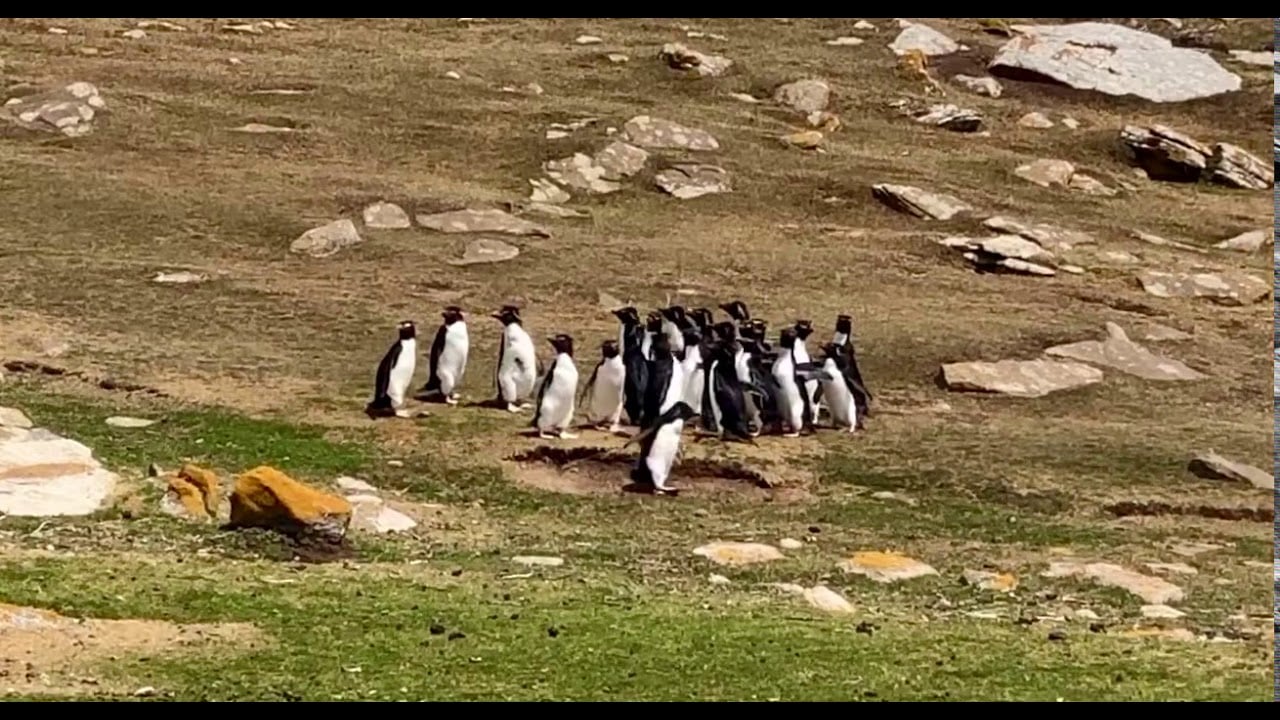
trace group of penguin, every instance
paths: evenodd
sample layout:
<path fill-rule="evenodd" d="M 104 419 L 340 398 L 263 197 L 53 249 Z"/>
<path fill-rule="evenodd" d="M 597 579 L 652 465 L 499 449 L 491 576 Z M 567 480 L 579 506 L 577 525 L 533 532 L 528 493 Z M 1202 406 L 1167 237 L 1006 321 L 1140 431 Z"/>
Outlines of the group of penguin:
<path fill-rule="evenodd" d="M 540 371 L 535 347 L 516 306 L 507 305 L 491 315 L 504 325 L 495 373 L 496 403 L 514 414 L 533 406 L 533 425 L 541 438 L 575 439 L 569 428 L 580 406 L 593 426 L 621 434 L 622 415 L 641 431 L 626 444 L 640 444 L 640 453 L 630 478 L 657 494 L 676 494 L 668 482 L 685 423 L 696 417 L 702 430 L 725 439 L 750 443 L 768 427 L 789 438 L 813 428 L 819 412 L 825 409 L 834 426 L 852 433 L 862 428 L 872 398 L 858 368 L 850 315 L 838 314 L 832 340 L 822 346 L 822 360 L 814 362 L 806 345 L 813 332 L 812 322 L 802 319 L 781 330 L 776 348 L 766 341 L 767 322 L 753 317 L 740 299 L 719 306 L 731 319 L 716 323 L 712 310 L 675 305 L 650 312 L 642 323 L 638 310 L 630 305 L 612 311 L 620 324 L 618 338 L 602 342 L 599 358 L 581 391 L 572 337 L 562 333 L 548 338 L 556 354 L 544 373 Z M 447 306 L 429 353 L 430 374 L 417 399 L 456 404 L 469 353 L 469 338 L 463 309 Z M 374 397 L 365 408 L 369 417 L 409 416 L 403 408 L 416 366 L 416 325 L 406 320 L 399 325 L 399 338 L 388 350 L 377 368 Z"/>

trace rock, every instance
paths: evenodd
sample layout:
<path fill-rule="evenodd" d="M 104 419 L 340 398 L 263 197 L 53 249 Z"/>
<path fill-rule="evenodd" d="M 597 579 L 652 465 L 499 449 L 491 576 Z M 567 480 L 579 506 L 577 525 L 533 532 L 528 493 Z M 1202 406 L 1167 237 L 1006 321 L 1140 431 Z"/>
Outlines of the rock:
<path fill-rule="evenodd" d="M 119 428 L 130 429 L 144 428 L 153 425 L 156 421 L 147 419 L 124 416 L 114 416 L 106 418 L 105 423 L 110 426 Z"/>
<path fill-rule="evenodd" d="M 123 31 L 122 36 L 129 39 L 143 39 L 147 37 L 147 33 L 142 29 L 138 28 Z"/>
<path fill-rule="evenodd" d="M 776 87 L 773 96 L 774 101 L 791 109 L 804 114 L 825 110 L 829 103 L 831 92 L 830 86 L 825 80 L 817 79 L 803 79 Z"/>
<path fill-rule="evenodd" d="M 563 566 L 564 562 L 563 558 L 555 556 L 517 556 L 510 558 L 514 563 L 527 566 L 546 567 L 556 567 Z"/>
<path fill-rule="evenodd" d="M 962 251 L 964 257 L 977 266 L 983 268 L 1002 267 L 1017 272 L 1051 276 L 1056 274 L 1052 266 L 1058 262 L 1053 254 L 1036 243 L 1016 235 L 1000 235 L 986 238 L 946 237 L 938 240 L 939 243 Z"/>
<path fill-rule="evenodd" d="M 914 499 L 899 493 L 888 491 L 878 491 L 871 494 L 872 498 L 880 500 L 891 500 L 904 503 L 909 506 L 915 506 L 919 503 Z"/>
<path fill-rule="evenodd" d="M 1078 190 L 1090 195 L 1110 197 L 1117 195 L 1118 191 L 1105 185 L 1096 179 L 1088 175 L 1081 173 L 1075 173 L 1071 177 L 1067 184 L 1067 187 L 1074 190 Z"/>
<path fill-rule="evenodd" d="M 782 553 L 775 547 L 767 544 L 723 541 L 716 541 L 694 549 L 692 554 L 704 557 L 718 565 L 733 566 L 739 566 L 783 559 Z"/>
<path fill-rule="evenodd" d="M 959 74 L 952 77 L 955 82 L 973 93 L 993 98 L 999 98 L 1003 92 L 1003 87 L 996 78 L 988 76 L 974 76 Z"/>
<path fill-rule="evenodd" d="M 630 144 L 618 141 L 614 141 L 602 149 L 593 156 L 594 163 L 605 170 L 603 177 L 609 180 L 617 180 L 630 177 L 643 170 L 650 156 L 649 152 Z"/>
<path fill-rule="evenodd" d="M 1241 483 L 1246 483 L 1256 488 L 1270 490 L 1274 490 L 1274 475 L 1254 466 L 1230 460 L 1214 452 L 1208 452 L 1197 455 L 1188 463 L 1188 470 L 1198 477 L 1206 479 L 1224 480 Z"/>
<path fill-rule="evenodd" d="M 719 149 L 719 142 L 712 136 L 703 130 L 686 127 L 672 121 L 641 115 L 630 119 L 623 126 L 624 135 L 627 141 L 638 147 L 654 149 L 681 149 L 710 151 Z"/>
<path fill-rule="evenodd" d="M 732 188 L 727 171 L 717 166 L 705 164 L 676 164 L 661 171 L 655 175 L 655 185 L 678 199 L 692 199 L 706 195 L 731 192 Z"/>
<path fill-rule="evenodd" d="M 353 510 L 351 525 L 355 529 L 367 532 L 382 534 L 405 532 L 417 526 L 415 521 L 402 513 L 386 505 L 380 497 L 370 494 L 353 494 L 346 496 L 346 500 L 351 503 Z"/>
<path fill-rule="evenodd" d="M 742 102 L 750 104 L 756 104 L 762 101 L 749 94 L 737 92 L 732 93 L 729 93 L 729 97 L 731 97 Z"/>
<path fill-rule="evenodd" d="M 1142 169 L 1151 179 L 1175 182 L 1196 182 L 1202 180 L 1245 189 L 1265 190 L 1274 184 L 1274 167 L 1232 143 L 1218 143 L 1212 148 L 1192 137 L 1160 124 L 1146 125 L 1127 125 L 1122 128 L 1119 137 L 1120 146 L 1128 159 Z"/>
<path fill-rule="evenodd" d="M 691 49 L 680 43 L 667 43 L 661 50 L 658 57 L 671 68 L 684 71 L 693 70 L 699 75 L 705 77 L 718 77 L 724 75 L 733 64 L 732 60 L 722 56 L 706 54 Z"/>
<path fill-rule="evenodd" d="M 988 392 L 1028 398 L 1041 397 L 1053 392 L 1073 389 L 1101 382 L 1104 374 L 1097 369 L 1081 363 L 1037 359 L 1033 360 L 1004 360 L 993 362 L 966 362 L 943 364 L 942 370 L 943 381 L 949 390 Z"/>
<path fill-rule="evenodd" d="M 188 30 L 185 26 L 172 22 L 160 20 L 142 20 L 136 23 L 136 27 L 141 29 L 160 30 L 175 32 L 184 32 Z"/>
<path fill-rule="evenodd" d="M 796 148 L 812 150 L 820 148 L 824 140 L 824 136 L 821 132 L 814 130 L 791 133 L 780 137 L 779 140 L 784 144 Z"/>
<path fill-rule="evenodd" d="M 1148 604 L 1141 607 L 1140 612 L 1144 618 L 1155 619 L 1175 619 L 1185 617 L 1185 613 L 1169 606 L 1161 604 Z"/>
<path fill-rule="evenodd" d="M 811 606 L 832 614 L 849 614 L 855 612 L 855 608 L 840 594 L 823 585 L 818 585 L 803 590 L 802 596 Z"/>
<path fill-rule="evenodd" d="M 924 109 L 918 110 L 910 113 L 911 117 L 919 123 L 940 127 L 951 131 L 968 133 L 980 131 L 983 124 L 983 118 L 981 114 L 973 110 L 963 109 L 951 104 L 936 104 Z"/>
<path fill-rule="evenodd" d="M 1197 542 L 1189 542 L 1185 543 L 1176 543 L 1170 546 L 1169 550 L 1178 555 L 1186 557 L 1194 557 L 1204 553 L 1224 548 L 1223 545 L 1213 543 Z"/>
<path fill-rule="evenodd" d="M 365 207 L 362 212 L 362 219 L 366 227 L 376 229 L 407 229 L 412 227 L 412 223 L 408 214 L 399 206 L 392 203 L 380 201 Z"/>
<path fill-rule="evenodd" d="M 1148 244 L 1165 247 L 1172 247 L 1187 251 L 1203 254 L 1207 254 L 1207 250 L 1201 247 L 1191 244 L 1179 241 L 1172 241 L 1150 233 L 1135 230 L 1130 232 L 1131 236 Z"/>
<path fill-rule="evenodd" d="M 922 218 L 929 218 L 945 221 L 972 211 L 973 207 L 951 195 L 934 193 L 912 186 L 880 183 L 872 186 L 873 196 L 894 209 Z"/>
<path fill-rule="evenodd" d="M 1058 159 L 1041 159 L 1016 167 L 1014 174 L 1028 181 L 1043 187 L 1066 186 L 1075 172 L 1075 168 L 1073 164 L 1067 161 Z"/>
<path fill-rule="evenodd" d="M 1051 119 L 1039 112 L 1031 112 L 1022 116 L 1016 123 L 1023 127 L 1038 129 L 1047 129 L 1056 126 Z"/>
<path fill-rule="evenodd" d="M 561 204 L 567 202 L 571 199 L 571 195 L 549 180 L 540 178 L 528 180 L 533 189 L 529 199 L 533 202 L 538 203 Z"/>
<path fill-rule="evenodd" d="M 68 35 L 68 30 L 64 28 L 58 27 L 50 27 L 46 29 L 49 34 L 62 35 Z"/>
<path fill-rule="evenodd" d="M 1046 355 L 1065 358 L 1116 369 L 1131 375 L 1151 380 L 1183 381 L 1203 379 L 1207 376 L 1187 366 L 1182 362 L 1158 356 L 1130 340 L 1122 328 L 1113 322 L 1106 322 L 1106 340 L 1091 340 L 1050 347 L 1045 350 Z"/>
<path fill-rule="evenodd" d="M 803 543 L 793 538 L 782 538 L 778 544 L 780 548 L 787 550 L 798 550 L 803 548 Z"/>
<path fill-rule="evenodd" d="M 708 577 L 709 583 L 715 585 L 727 585 L 731 582 L 729 578 L 719 574 L 711 573 Z"/>
<path fill-rule="evenodd" d="M 344 218 L 306 231 L 291 243 L 290 252 L 304 254 L 317 258 L 321 258 L 331 256 L 346 248 L 362 243 L 363 239 L 359 234 L 355 224 L 349 219 Z"/>
<path fill-rule="evenodd" d="M 860 19 L 853 24 L 854 29 L 865 30 L 875 30 L 876 26 L 869 22 L 864 19 Z"/>
<path fill-rule="evenodd" d="M 544 162 L 543 169 L 550 178 L 566 186 L 595 194 L 605 194 L 619 191 L 623 187 L 618 183 L 604 178 L 610 173 L 592 157 L 582 153 L 576 153 L 572 156 Z"/>
<path fill-rule="evenodd" d="M 1233 59 L 1244 64 L 1266 67 L 1274 66 L 1274 53 L 1270 51 L 1230 50 L 1229 53 Z"/>
<path fill-rule="evenodd" d="M 57 435 L 43 428 L 0 427 L 0 514 L 41 517 L 90 514 L 102 508 L 116 487 L 119 477 L 106 469 L 94 458 L 91 450 L 81 443 Z"/>
<path fill-rule="evenodd" d="M 1190 339 L 1192 335 L 1177 329 L 1162 325 L 1157 324 L 1153 324 L 1146 327 L 1142 336 L 1142 339 L 1150 341 L 1178 341 Z"/>
<path fill-rule="evenodd" d="M 853 36 L 839 36 L 825 41 L 825 44 L 831 46 L 857 46 L 864 43 L 863 39 Z"/>
<path fill-rule="evenodd" d="M 221 27 L 222 31 L 227 32 L 247 34 L 263 34 L 263 29 L 255 24 L 241 23 L 243 24 L 235 24 L 225 25 Z"/>
<path fill-rule="evenodd" d="M 584 34 L 576 37 L 573 43 L 580 45 L 591 45 L 603 43 L 603 39 L 597 36 Z"/>
<path fill-rule="evenodd" d="M 1081 123 L 1073 117 L 1067 116 L 1062 118 L 1061 123 L 1066 127 L 1073 130 L 1079 128 Z"/>
<path fill-rule="evenodd" d="M 838 131 L 842 126 L 842 122 L 837 114 L 827 111 L 818 111 L 807 114 L 806 121 L 810 126 L 828 133 L 832 133 Z"/>
<path fill-rule="evenodd" d="M 1009 573 L 999 573 L 983 570 L 965 570 L 962 575 L 964 583 L 985 590 L 1004 592 L 1009 592 L 1015 589 L 1018 584 L 1016 577 Z"/>
<path fill-rule="evenodd" d="M 585 219 L 592 216 L 585 211 L 552 204 L 536 202 L 526 204 L 520 208 L 520 214 L 531 213 L 553 218 L 566 219 Z"/>
<path fill-rule="evenodd" d="M 237 132 L 249 134 L 287 134 L 297 132 L 296 128 L 285 126 L 280 126 L 255 122 L 250 122 L 243 125 L 229 129 L 233 132 Z"/>
<path fill-rule="evenodd" d="M 95 85 L 86 82 L 73 82 L 64 87 L 21 98 L 9 99 L 0 111 L 0 119 L 7 119 L 28 130 L 59 132 L 68 137 L 79 137 L 92 133 L 96 114 L 107 106 Z"/>
<path fill-rule="evenodd" d="M 416 218 L 418 224 L 429 229 L 444 233 L 504 233 L 512 235 L 550 237 L 550 231 L 543 226 L 514 216 L 499 209 L 465 209 L 426 215 L 418 214 Z"/>
<path fill-rule="evenodd" d="M 349 493 L 363 493 L 374 494 L 378 492 L 377 488 L 362 480 L 347 476 L 341 476 L 335 479 L 335 484 L 342 490 Z"/>
<path fill-rule="evenodd" d="M 462 75 L 458 72 L 454 70 L 449 70 L 444 73 L 443 77 L 453 80 L 462 80 Z"/>
<path fill-rule="evenodd" d="M 195 284 L 205 282 L 209 280 L 209 275 L 187 271 L 178 271 L 176 272 L 159 272 L 152 278 L 152 282 L 164 284 Z"/>
<path fill-rule="evenodd" d="M 311 535 L 333 542 L 341 541 L 349 525 L 353 511 L 352 505 L 344 498 L 307 486 L 268 466 L 260 466 L 238 476 L 230 498 L 230 526 L 238 528 L 255 527 L 270 529 L 289 535 Z"/>
<path fill-rule="evenodd" d="M 1070 561 L 1063 562 L 1051 562 L 1048 570 L 1042 573 L 1043 577 L 1051 578 L 1070 577 L 1084 577 L 1101 585 L 1123 589 L 1151 604 L 1164 604 L 1181 601 L 1185 596 L 1181 588 L 1160 578 L 1149 576 L 1110 563 L 1082 563 Z"/>
<path fill-rule="evenodd" d="M 211 471 L 193 464 L 185 464 L 176 475 L 169 478 L 166 491 L 165 504 L 172 514 L 201 519 L 212 519 L 217 517 L 222 491 L 221 482 L 217 475 Z"/>
<path fill-rule="evenodd" d="M 1258 251 L 1265 245 L 1273 244 L 1274 237 L 1271 229 L 1261 229 L 1245 232 L 1215 244 L 1214 247 L 1218 249 L 1231 250 L 1250 253 Z"/>
<path fill-rule="evenodd" d="M 1123 630 L 1116 634 L 1122 637 L 1136 639 L 1149 639 L 1170 640 L 1182 642 L 1196 641 L 1197 637 L 1193 632 L 1185 628 L 1170 629 L 1153 627 L 1135 628 Z"/>
<path fill-rule="evenodd" d="M 461 266 L 501 262 L 515 259 L 519 254 L 519 248 L 501 240 L 489 238 L 477 238 L 468 242 L 462 257 L 448 261 L 450 265 Z"/>
<path fill-rule="evenodd" d="M 1240 77 L 1224 69 L 1209 55 L 1193 49 L 1174 47 L 1169 40 L 1154 34 L 1108 23 L 1084 22 L 1059 25 L 1012 25 L 1009 29 L 1018 34 L 999 49 L 989 65 L 991 73 L 1023 77 L 1030 75 L 1065 84 L 1076 89 L 1095 91 L 1114 96 L 1134 95 L 1155 102 L 1178 102 L 1238 91 L 1241 87 Z"/>
<path fill-rule="evenodd" d="M 1219 273 L 1175 273 L 1150 270 L 1141 270 L 1137 277 L 1146 292 L 1157 297 L 1168 298 L 1203 298 L 1222 305 L 1242 306 L 1257 302 L 1269 294 L 1270 288 L 1265 281 L 1251 275 L 1235 271 L 1226 271 Z"/>
<path fill-rule="evenodd" d="M 894 552 L 864 551 L 855 553 L 852 557 L 842 561 L 838 566 L 846 573 L 863 575 L 876 582 L 887 583 L 938 574 L 934 568 L 922 562 Z"/>
<path fill-rule="evenodd" d="M 33 427 L 32 421 L 26 416 L 24 412 L 17 408 L 0 406 L 0 428 L 6 428 L 29 429 Z"/>
<path fill-rule="evenodd" d="M 926 56 L 937 56 L 951 54 L 959 51 L 960 47 L 956 42 L 940 32 L 926 25 L 915 23 L 906 23 L 896 38 L 890 43 L 889 48 L 898 56 L 902 56 L 914 50 L 922 53 Z"/>
<path fill-rule="evenodd" d="M 1146 563 L 1147 568 L 1154 571 L 1177 574 L 1194 575 L 1199 572 L 1193 567 L 1184 563 L 1177 562 L 1173 563 L 1157 563 Z"/>
<path fill-rule="evenodd" d="M 608 53 L 604 56 L 612 63 L 621 64 L 629 62 L 630 58 L 629 56 L 623 53 Z"/>
<path fill-rule="evenodd" d="M 1054 252 L 1067 251 L 1078 245 L 1097 243 L 1096 239 L 1087 233 L 1066 229 L 1046 223 L 1030 223 L 1003 216 L 992 216 L 983 221 L 984 227 L 1000 233 L 1014 234 L 1035 242 L 1047 250 Z"/>

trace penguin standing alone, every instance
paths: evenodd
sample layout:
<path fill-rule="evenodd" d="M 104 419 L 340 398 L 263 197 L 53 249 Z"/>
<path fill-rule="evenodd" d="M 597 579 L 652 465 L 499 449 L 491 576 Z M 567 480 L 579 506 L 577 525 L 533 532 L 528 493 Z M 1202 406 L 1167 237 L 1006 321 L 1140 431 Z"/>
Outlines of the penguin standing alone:
<path fill-rule="evenodd" d="M 537 382 L 537 362 L 535 349 L 531 339 L 523 327 L 518 308 L 508 305 L 491 315 L 503 323 L 504 327 L 495 374 L 495 381 L 499 400 L 511 412 L 517 412 L 528 405 L 526 400 L 534 390 Z"/>
<path fill-rule="evenodd" d="M 607 427 L 610 433 L 620 433 L 620 419 L 625 403 L 626 369 L 617 342 L 612 340 L 602 342 L 601 351 L 602 358 L 595 366 L 584 387 L 579 403 L 587 409 L 588 421 L 600 427 Z"/>
<path fill-rule="evenodd" d="M 408 413 L 402 409 L 405 398 L 411 383 L 416 364 L 416 327 L 412 321 L 404 321 L 398 324 L 399 337 L 388 349 L 381 360 L 376 371 L 374 397 L 366 406 L 366 413 L 372 418 L 389 416 L 408 417 Z"/>
<path fill-rule="evenodd" d="M 447 306 L 442 313 L 443 321 L 438 330 L 431 348 L 429 360 L 430 364 L 429 377 L 420 397 L 425 400 L 439 396 L 446 404 L 456 405 L 458 401 L 456 390 L 460 383 L 466 367 L 469 351 L 469 335 L 462 308 L 455 306 Z"/>
<path fill-rule="evenodd" d="M 538 429 L 539 437 L 547 439 L 552 437 L 551 432 L 555 431 L 559 439 L 574 439 L 576 435 L 568 431 L 574 415 L 579 375 L 573 359 L 573 339 L 564 333 L 548 338 L 557 353 L 543 377 L 538 390 L 535 415 L 531 424 Z"/>
<path fill-rule="evenodd" d="M 838 315 L 832 342 L 842 350 L 845 359 L 849 365 L 850 389 L 857 403 L 859 427 L 863 427 L 863 418 L 870 416 L 870 402 L 873 398 L 864 381 L 858 365 L 852 333 L 852 317 L 846 313 Z"/>
<path fill-rule="evenodd" d="M 679 450 L 684 423 L 697 414 L 691 406 L 679 400 L 655 419 L 653 425 L 640 433 L 627 443 L 640 442 L 640 450 L 636 465 L 629 476 L 637 484 L 652 487 L 655 494 L 675 496 L 678 491 L 666 485 Z"/>

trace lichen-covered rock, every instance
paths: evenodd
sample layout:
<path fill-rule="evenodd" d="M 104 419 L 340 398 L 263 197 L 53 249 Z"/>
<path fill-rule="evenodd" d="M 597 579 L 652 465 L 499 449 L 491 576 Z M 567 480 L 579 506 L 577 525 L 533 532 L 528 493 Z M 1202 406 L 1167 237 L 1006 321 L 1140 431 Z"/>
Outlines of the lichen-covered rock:
<path fill-rule="evenodd" d="M 221 499 L 221 481 L 214 472 L 196 465 L 187 463 L 168 482 L 169 503 L 176 507 L 180 506 L 183 514 L 195 518 L 213 518 L 217 516 L 219 503 Z"/>
<path fill-rule="evenodd" d="M 872 186 L 873 196 L 893 209 L 922 218 L 928 218 L 945 221 L 962 214 L 967 214 L 973 210 L 972 206 L 951 195 L 931 192 L 912 186 L 881 183 Z"/>
<path fill-rule="evenodd" d="M 291 252 L 321 258 L 331 256 L 344 249 L 364 242 L 354 223 L 349 219 L 344 218 L 309 230 L 293 241 L 290 247 Z"/>
<path fill-rule="evenodd" d="M 25 129 L 58 132 L 69 137 L 78 137 L 92 133 L 97 112 L 106 108 L 106 104 L 95 86 L 87 82 L 73 82 L 64 87 L 22 98 L 11 98 L 0 111 L 0 118 L 7 118 Z"/>
<path fill-rule="evenodd" d="M 260 466 L 242 474 L 237 479 L 231 496 L 230 511 L 230 526 L 235 527 L 259 527 L 273 530 L 289 535 L 305 535 L 319 537 L 336 543 L 343 538 L 351 519 L 353 508 L 346 499 L 305 485 L 268 466 Z"/>
<path fill-rule="evenodd" d="M 804 114 L 825 110 L 830 100 L 831 90 L 829 85 L 825 80 L 817 79 L 804 79 L 778 86 L 774 93 L 774 101 Z"/>
<path fill-rule="evenodd" d="M 711 134 L 703 130 L 684 126 L 674 121 L 643 115 L 630 118 L 623 126 L 623 136 L 631 144 L 642 148 L 659 149 L 681 149 L 711 151 L 720 149 L 719 143 Z"/>

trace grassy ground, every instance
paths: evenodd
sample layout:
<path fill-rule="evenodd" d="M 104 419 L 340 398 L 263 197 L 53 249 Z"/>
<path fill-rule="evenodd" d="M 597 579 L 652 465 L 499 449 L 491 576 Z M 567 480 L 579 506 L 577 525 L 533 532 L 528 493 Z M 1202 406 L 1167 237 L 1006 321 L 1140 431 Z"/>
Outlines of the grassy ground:
<path fill-rule="evenodd" d="M 128 480 L 128 496 L 96 518 L 45 521 L 0 517 L 0 602 L 49 608 L 69 616 L 197 623 L 252 622 L 262 637 L 189 650 L 88 649 L 76 660 L 0 676 L 12 697 L 112 696 L 146 686 L 171 699 L 297 699 L 1262 700 L 1271 698 L 1270 538 L 1264 523 L 1183 516 L 1117 518 L 1106 508 L 1122 500 L 1261 507 L 1266 495 L 1191 478 L 1185 463 L 1199 449 L 1270 468 L 1270 317 L 1265 304 L 1236 308 L 1149 297 L 1119 268 L 1048 278 L 976 275 L 931 241 L 928 232 L 973 232 L 973 221 L 926 224 L 889 211 L 870 197 L 871 182 L 905 182 L 956 194 L 984 210 L 1079 228 L 1159 269 L 1236 268 L 1266 276 L 1266 255 L 1193 255 L 1132 240 L 1129 229 L 1205 245 L 1272 221 L 1268 194 L 1137 181 L 1110 147 L 1121 123 L 1153 120 L 1265 155 L 1273 93 L 1269 71 L 1232 64 L 1246 84 L 1240 95 L 1166 107 L 1098 98 L 1012 81 L 997 101 L 951 89 L 949 100 L 988 114 L 990 138 L 929 130 L 902 118 L 885 103 L 922 90 L 894 72 L 891 19 L 855 48 L 821 42 L 852 31 L 848 20 L 691 20 L 299 20 L 298 29 L 246 36 L 217 32 L 214 21 L 184 21 L 193 31 L 119 38 L 132 21 L 23 19 L 0 23 L 6 92 L 79 79 L 98 84 L 110 108 L 93 135 L 67 142 L 0 133 L 0 196 L 10 210 L 0 224 L 0 359 L 27 359 L 158 388 L 170 398 L 103 390 L 79 379 L 10 374 L 0 385 L 0 404 L 21 407 L 39 424 L 80 439 Z M 757 451 L 691 443 L 689 453 L 741 459 L 783 481 L 773 492 L 706 481 L 675 500 L 616 494 L 618 468 L 597 468 L 576 479 L 512 466 L 508 456 L 537 446 L 505 412 L 433 406 L 429 419 L 370 423 L 360 412 L 395 322 L 409 316 L 431 330 L 439 306 L 457 302 L 473 313 L 468 399 L 487 398 L 498 326 L 484 317 L 502 302 L 521 301 L 533 334 L 574 333 L 585 365 L 614 327 L 597 291 L 655 306 L 678 291 L 690 306 L 741 297 L 773 326 L 803 314 L 825 329 L 839 311 L 856 315 L 865 373 L 882 403 L 863 438 L 764 439 Z M 574 198 L 593 218 L 550 222 L 553 238 L 518 240 L 523 256 L 510 263 L 461 269 L 446 264 L 465 241 L 420 230 L 366 232 L 367 243 L 323 261 L 290 256 L 287 244 L 304 230 L 383 198 L 420 211 L 518 200 L 543 161 L 603 145 L 604 129 L 639 113 L 669 118 L 713 132 L 723 149 L 710 155 L 733 174 L 735 193 L 680 202 L 637 184 L 607 198 Z M 232 474 L 266 462 L 322 487 L 343 473 L 364 478 L 415 511 L 421 525 L 403 537 L 356 536 L 354 557 L 340 564 L 298 565 L 272 536 L 225 532 L 163 516 L 144 468 L 190 459 Z M 1167 385 L 1109 373 L 1102 385 L 1031 401 L 949 394 L 932 382 L 940 362 L 1034 356 L 1046 345 L 1095 337 L 1108 319 L 1134 332 L 1155 322 L 1193 332 L 1194 339 L 1158 348 L 1214 378 Z M 1050 560 L 1103 560 L 1144 571 L 1147 562 L 1190 562 L 1199 573 L 1169 578 L 1187 590 L 1180 621 L 1142 620 L 1138 598 L 1077 580 L 1039 577 Z M 786 149 L 772 137 L 804 123 L 769 105 L 743 105 L 727 93 L 767 95 L 776 84 L 812 74 L 829 79 L 844 126 L 821 155 Z M 1130 179 L 1138 188 L 1113 199 L 1045 191 L 1011 176 L 1018 163 L 1058 156 L 1110 184 Z M 677 76 L 652 58 L 662 43 L 683 38 L 682 24 L 729 38 L 686 42 L 734 58 L 734 72 L 715 81 Z M 895 549 L 933 565 L 940 575 L 885 586 L 837 570 L 840 559 L 867 549 Z M 775 542 L 787 536 L 805 544 L 781 561 L 733 569 L 716 566 L 689 551 L 715 539 Z M 967 19 L 928 21 L 973 49 L 939 67 L 942 78 L 978 67 L 1000 42 Z M 851 600 L 854 615 L 830 617 L 768 583 L 826 584 Z M 1216 32 L 1230 48 L 1263 49 L 1271 22 L 1246 18 Z M 961 584 L 961 572 L 986 566 L 1017 574 L 1018 589 L 1001 595 Z M 1078 131 L 1022 129 L 1015 120 L 1029 110 L 1081 120 Z M 1125 637 L 1139 624 L 1183 628 L 1228 642 Z M 197 287 L 153 285 L 157 270 L 207 271 L 214 279 Z M 302 127 L 303 133 L 251 137 L 226 131 L 251 120 Z M 588 115 L 602 121 L 563 140 L 544 140 L 546 125 Z M 101 420 L 122 413 L 164 420 L 140 431 L 109 428 Z M 562 556 L 562 567 L 525 569 L 509 558 L 533 554 Z M 44 338 L 68 342 L 61 357 L 38 357 Z M 1191 559 L 1174 552 L 1180 543 L 1221 546 Z M 532 81 L 546 89 L 537 96 L 500 92 Z M 616 447 L 622 441 L 586 433 L 580 443 Z M 605 37 L 603 46 L 573 45 L 582 32 Z M 305 88 L 302 95 L 252 94 L 267 88 Z M 619 66 L 600 57 L 614 50 L 632 57 Z"/>

